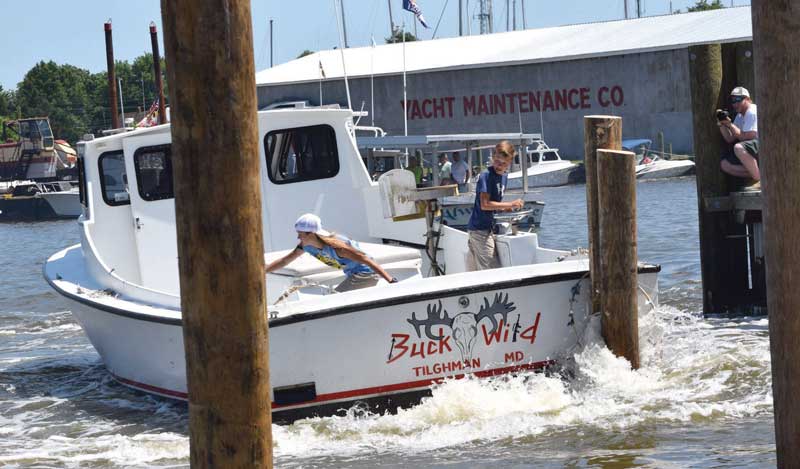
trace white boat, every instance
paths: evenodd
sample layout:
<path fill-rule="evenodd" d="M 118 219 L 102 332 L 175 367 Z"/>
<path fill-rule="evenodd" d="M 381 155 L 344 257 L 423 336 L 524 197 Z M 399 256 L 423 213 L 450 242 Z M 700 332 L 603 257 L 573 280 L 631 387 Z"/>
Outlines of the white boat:
<path fill-rule="evenodd" d="M 455 196 L 442 198 L 441 204 L 442 218 L 445 224 L 451 227 L 459 229 L 466 229 L 474 208 L 475 200 L 475 195 L 473 191 Z M 519 223 L 519 227 L 525 229 L 540 227 L 545 205 L 545 203 L 536 199 L 537 194 L 533 193 L 523 193 L 519 191 L 506 191 L 502 200 L 509 201 L 518 198 L 522 198 L 524 202 L 524 206 L 522 210 L 529 212 L 529 216 L 523 218 Z"/>
<path fill-rule="evenodd" d="M 41 184 L 39 185 L 44 188 L 34 196 L 45 200 L 58 218 L 76 218 L 82 213 L 82 207 L 80 201 L 80 195 L 78 186 L 72 187 L 67 183 L 68 188 L 61 187 L 63 185 Z"/>
<path fill-rule="evenodd" d="M 660 179 L 665 178 L 680 177 L 694 174 L 695 170 L 695 163 L 689 159 L 675 160 L 667 160 L 662 158 L 656 153 L 650 150 L 652 141 L 648 139 L 627 139 L 622 141 L 622 146 L 624 150 L 632 151 L 637 154 L 637 164 L 635 170 L 637 179 Z"/>
<path fill-rule="evenodd" d="M 465 272 L 467 234 L 443 225 L 432 254 L 448 275 L 423 278 L 419 247 L 427 244 L 430 228 L 424 219 L 393 221 L 384 217 L 384 208 L 394 200 L 383 196 L 379 183 L 372 182 L 356 149 L 350 110 L 310 109 L 262 111 L 258 115 L 259 123 L 265 260 L 275 259 L 297 244 L 291 225 L 300 213 L 311 211 L 321 214 L 327 228 L 362 241 L 362 248 L 401 282 L 336 294 L 331 289 L 343 279 L 342 273 L 306 256 L 267 277 L 270 335 L 270 374 L 274 420 L 280 422 L 312 415 L 331 415 L 360 402 L 389 411 L 418 401 L 435 381 L 470 374 L 489 376 L 543 368 L 569 356 L 588 321 L 588 260 L 581 254 L 540 248 L 536 233 L 512 231 L 497 237 L 501 267 L 490 272 Z M 71 302 L 73 313 L 114 378 L 128 387 L 183 400 L 187 397 L 172 186 L 169 124 L 82 142 L 78 147 L 84 210 L 79 222 L 82 242 L 54 254 L 44 263 L 44 276 L 52 287 Z M 657 302 L 657 265 L 640 265 L 640 306 L 645 308 L 648 297 Z"/>
<path fill-rule="evenodd" d="M 578 165 L 570 161 L 562 160 L 557 148 L 550 148 L 542 139 L 531 145 L 524 153 L 528 158 L 527 178 L 528 177 L 528 188 L 563 186 L 574 182 L 572 176 Z M 523 187 L 522 169 L 508 173 L 507 189 L 519 189 Z"/>

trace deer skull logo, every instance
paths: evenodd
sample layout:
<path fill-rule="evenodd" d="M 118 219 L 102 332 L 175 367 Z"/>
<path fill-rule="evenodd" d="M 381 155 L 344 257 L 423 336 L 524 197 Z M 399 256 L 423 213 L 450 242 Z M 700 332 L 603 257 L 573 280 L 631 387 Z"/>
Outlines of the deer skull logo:
<path fill-rule="evenodd" d="M 451 335 L 460 351 L 463 361 L 471 362 L 473 348 L 477 338 L 478 324 L 484 319 L 490 320 L 492 324 L 489 334 L 494 333 L 500 325 L 495 315 L 501 315 L 501 322 L 506 322 L 508 314 L 516 309 L 514 303 L 508 301 L 508 294 L 497 293 L 492 304 L 490 304 L 488 298 L 484 297 L 484 303 L 477 313 L 463 312 L 451 318 L 443 307 L 440 299 L 437 305 L 428 304 L 427 309 L 427 316 L 424 320 L 416 318 L 416 313 L 412 311 L 412 318 L 407 320 L 415 329 L 418 337 L 422 338 L 423 326 L 425 336 L 431 340 L 441 340 L 444 336 L 440 327 L 438 335 L 432 331 L 434 326 L 448 326 L 451 330 Z"/>

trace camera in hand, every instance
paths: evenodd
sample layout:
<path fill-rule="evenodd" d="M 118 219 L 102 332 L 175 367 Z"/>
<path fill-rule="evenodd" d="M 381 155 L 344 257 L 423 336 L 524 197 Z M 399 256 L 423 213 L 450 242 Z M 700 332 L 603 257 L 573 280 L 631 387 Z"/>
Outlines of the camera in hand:
<path fill-rule="evenodd" d="M 716 112 L 716 116 L 718 120 L 719 121 L 723 121 L 730 118 L 728 111 L 724 110 L 717 110 Z"/>

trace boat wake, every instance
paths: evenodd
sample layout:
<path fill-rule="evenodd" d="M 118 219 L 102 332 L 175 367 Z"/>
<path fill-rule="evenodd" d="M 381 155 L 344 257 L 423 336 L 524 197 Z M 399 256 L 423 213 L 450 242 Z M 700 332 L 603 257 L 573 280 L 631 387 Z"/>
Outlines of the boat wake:
<path fill-rule="evenodd" d="M 574 358 L 561 373 L 526 373 L 503 378 L 448 380 L 434 387 L 431 396 L 417 406 L 391 414 L 375 414 L 354 406 L 342 417 L 312 418 L 273 428 L 276 463 L 282 466 L 344 465 L 369 467 L 392 461 L 398 466 L 419 459 L 420 464 L 451 461 L 492 461 L 514 452 L 522 444 L 529 450 L 543 444 L 537 455 L 550 461 L 564 457 L 558 451 L 558 441 L 579 441 L 599 447 L 624 434 L 641 434 L 643 429 L 684 429 L 699 422 L 723 425 L 772 413 L 767 319 L 707 320 L 695 314 L 664 306 L 640 318 L 642 369 L 631 370 L 628 362 L 612 355 L 601 343 L 598 321 L 591 323 Z M 57 354 L 40 354 L 48 333 L 58 337 L 62 347 L 71 341 L 64 336 L 80 337 L 80 332 L 59 319 L 48 323 L 32 320 L 28 328 L 7 336 L 17 347 L 37 349 L 39 356 L 11 357 L 5 352 L 0 363 L 0 465 L 63 465 L 176 467 L 188 464 L 187 412 L 185 404 L 130 391 L 112 380 L 86 343 L 74 345 Z"/>

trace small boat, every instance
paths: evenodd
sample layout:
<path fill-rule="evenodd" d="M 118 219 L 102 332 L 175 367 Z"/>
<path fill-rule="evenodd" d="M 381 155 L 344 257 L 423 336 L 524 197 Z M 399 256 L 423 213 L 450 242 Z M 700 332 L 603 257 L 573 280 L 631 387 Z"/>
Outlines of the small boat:
<path fill-rule="evenodd" d="M 272 412 L 274 422 L 290 422 L 298 418 L 341 414 L 358 403 L 383 411 L 413 404 L 430 393 L 430 386 L 447 378 L 494 376 L 546 368 L 570 356 L 590 319 L 588 261 L 583 253 L 541 248 L 536 234 L 511 227 L 497 236 L 500 267 L 491 271 L 466 272 L 467 233 L 440 225 L 432 248 L 432 216 L 410 217 L 399 209 L 414 211 L 420 197 L 428 197 L 431 206 L 455 187 L 418 189 L 411 171 L 393 170 L 373 182 L 357 150 L 352 121 L 354 113 L 348 109 L 282 109 L 258 112 L 265 262 L 271 262 L 297 245 L 293 222 L 303 212 L 328 213 L 326 228 L 359 240 L 363 250 L 401 282 L 339 293 L 333 290 L 344 274 L 306 255 L 267 277 Z M 169 124 L 79 142 L 80 193 L 84 210 L 78 221 L 82 242 L 49 256 L 42 271 L 48 284 L 71 303 L 71 310 L 113 377 L 126 386 L 162 396 L 186 400 L 187 390 L 180 295 Z M 639 264 L 640 308 L 650 308 L 657 300 L 658 265 Z M 427 276 L 426 259 L 447 274 Z M 406 184 L 407 192 L 392 190 L 395 179 Z"/>
<path fill-rule="evenodd" d="M 622 141 L 622 149 L 634 152 L 637 156 L 636 175 L 636 179 L 659 179 L 685 176 L 694 174 L 695 170 L 695 163 L 689 159 L 673 160 L 662 159 L 661 156 L 651 150 L 652 141 L 648 139 L 626 139 Z"/>
<path fill-rule="evenodd" d="M 77 217 L 81 211 L 78 189 L 73 189 L 69 181 L 74 177 L 77 181 L 76 153 L 64 140 L 54 140 L 48 118 L 30 118 L 3 122 L 2 127 L 3 143 L 0 143 L 0 214 L 0 220 L 34 220 Z M 39 195 L 47 193 L 51 195 L 44 197 Z"/>
<path fill-rule="evenodd" d="M 474 191 L 462 194 L 443 198 L 441 203 L 442 217 L 445 224 L 453 228 L 465 230 L 474 209 L 475 197 Z M 544 202 L 536 199 L 537 193 L 524 193 L 520 191 L 507 191 L 504 195 L 503 200 L 508 201 L 520 198 L 525 202 L 522 210 L 530 214 L 518 222 L 520 228 L 527 229 L 536 229 L 540 227 L 545 205 Z"/>
<path fill-rule="evenodd" d="M 80 198 L 79 188 L 68 183 L 54 184 L 39 184 L 44 190 L 36 193 L 34 196 L 45 200 L 52 210 L 57 218 L 77 218 L 81 213 L 82 209 L 79 198 Z"/>
<path fill-rule="evenodd" d="M 535 141 L 525 150 L 528 160 L 527 176 L 529 188 L 562 186 L 575 182 L 572 176 L 578 165 L 568 160 L 562 160 L 557 148 L 551 148 L 542 140 Z M 522 169 L 509 173 L 507 186 L 510 190 L 523 188 Z"/>

